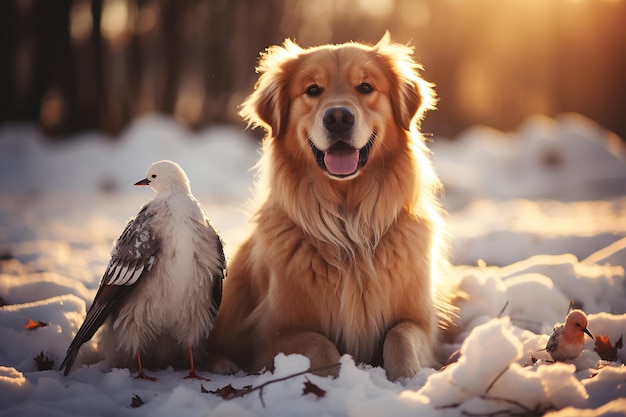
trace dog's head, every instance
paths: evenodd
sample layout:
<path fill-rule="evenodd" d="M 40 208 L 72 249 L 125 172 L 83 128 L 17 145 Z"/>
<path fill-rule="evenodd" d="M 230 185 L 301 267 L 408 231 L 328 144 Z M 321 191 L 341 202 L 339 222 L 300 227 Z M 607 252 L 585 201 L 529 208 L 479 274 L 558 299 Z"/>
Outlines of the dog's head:
<path fill-rule="evenodd" d="M 391 41 L 387 33 L 377 44 L 372 46 L 355 43 L 322 46 L 304 49 L 287 39 L 282 46 L 272 46 L 262 56 L 257 70 L 260 74 L 255 91 L 244 103 L 240 113 L 249 124 L 264 127 L 270 137 L 280 141 L 287 141 L 292 155 L 307 154 L 306 158 L 315 163 L 332 179 L 345 179 L 355 178 L 368 164 L 378 150 L 390 149 L 393 141 L 406 141 L 406 131 L 416 129 L 425 111 L 434 107 L 435 100 L 432 87 L 417 74 L 422 67 L 412 59 L 412 48 Z"/>

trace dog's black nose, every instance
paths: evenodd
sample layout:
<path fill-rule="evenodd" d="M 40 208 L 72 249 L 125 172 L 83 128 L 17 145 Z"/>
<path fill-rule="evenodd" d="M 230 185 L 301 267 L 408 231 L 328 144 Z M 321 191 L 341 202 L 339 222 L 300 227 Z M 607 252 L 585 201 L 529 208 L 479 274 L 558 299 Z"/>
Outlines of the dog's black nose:
<path fill-rule="evenodd" d="M 336 133 L 342 133 L 348 131 L 354 124 L 354 116 L 352 112 L 345 108 L 341 107 L 337 107 L 335 108 L 329 108 L 324 114 L 323 119 L 323 123 L 326 129 L 331 132 Z"/>

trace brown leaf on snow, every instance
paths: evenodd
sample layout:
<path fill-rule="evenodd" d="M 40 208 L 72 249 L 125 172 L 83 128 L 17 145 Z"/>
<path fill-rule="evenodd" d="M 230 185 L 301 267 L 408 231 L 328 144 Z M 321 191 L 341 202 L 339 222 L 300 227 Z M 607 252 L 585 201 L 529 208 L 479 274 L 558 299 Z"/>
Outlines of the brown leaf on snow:
<path fill-rule="evenodd" d="M 42 351 L 33 359 L 36 363 L 38 371 L 52 370 L 54 366 L 54 360 L 49 358 Z"/>
<path fill-rule="evenodd" d="M 623 348 L 622 335 L 619 339 L 615 344 L 615 346 L 611 345 L 608 335 L 605 336 L 599 335 L 595 337 L 595 346 L 594 351 L 599 355 L 601 359 L 609 361 L 617 361 L 617 350 Z"/>
<path fill-rule="evenodd" d="M 243 388 L 239 389 L 234 388 L 231 384 L 217 389 L 213 391 L 206 391 L 209 393 L 215 394 L 219 396 L 224 399 L 229 399 L 247 392 L 251 390 L 251 386 L 244 386 Z"/>
<path fill-rule="evenodd" d="M 23 325 L 26 330 L 35 330 L 39 328 L 48 326 L 50 324 L 40 321 L 36 321 L 32 319 L 29 319 L 27 323 Z"/>
<path fill-rule="evenodd" d="M 144 402 L 141 397 L 140 398 L 137 394 L 133 394 L 133 398 L 132 396 L 130 407 L 133 408 L 137 408 L 142 406 L 143 404 L 144 406 Z"/>
<path fill-rule="evenodd" d="M 303 396 L 308 394 L 312 394 L 316 396 L 318 398 L 324 397 L 326 393 L 326 391 L 322 389 L 317 385 L 313 383 L 307 378 L 305 382 L 304 383 L 304 387 L 302 393 Z"/>
<path fill-rule="evenodd" d="M 202 383 L 201 382 L 200 391 L 202 393 L 209 393 L 209 391 L 204 387 Z"/>

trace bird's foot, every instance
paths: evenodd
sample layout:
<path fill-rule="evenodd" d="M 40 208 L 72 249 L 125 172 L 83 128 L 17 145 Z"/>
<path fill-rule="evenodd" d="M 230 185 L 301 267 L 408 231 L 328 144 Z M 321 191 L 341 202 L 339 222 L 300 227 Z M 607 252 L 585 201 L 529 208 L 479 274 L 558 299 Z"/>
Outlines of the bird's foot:
<path fill-rule="evenodd" d="M 203 381 L 211 381 L 210 379 L 203 377 L 200 375 L 196 373 L 195 369 L 192 369 L 187 376 L 184 377 L 184 379 L 197 379 Z"/>
<path fill-rule="evenodd" d="M 149 376 L 145 374 L 143 370 L 140 370 L 137 376 L 133 377 L 136 379 L 141 379 L 150 381 L 155 382 L 159 379 L 158 378 Z"/>

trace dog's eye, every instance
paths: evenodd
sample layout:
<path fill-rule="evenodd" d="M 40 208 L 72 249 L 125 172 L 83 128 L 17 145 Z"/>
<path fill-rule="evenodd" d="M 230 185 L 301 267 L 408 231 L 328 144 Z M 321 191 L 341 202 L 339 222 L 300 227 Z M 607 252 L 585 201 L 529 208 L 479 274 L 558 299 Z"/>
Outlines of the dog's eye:
<path fill-rule="evenodd" d="M 323 88 L 316 84 L 313 84 L 308 87 L 305 92 L 309 97 L 317 97 L 322 94 Z"/>
<path fill-rule="evenodd" d="M 357 91 L 362 94 L 369 94 L 373 92 L 375 90 L 374 89 L 371 84 L 364 82 L 362 83 L 356 87 Z"/>

